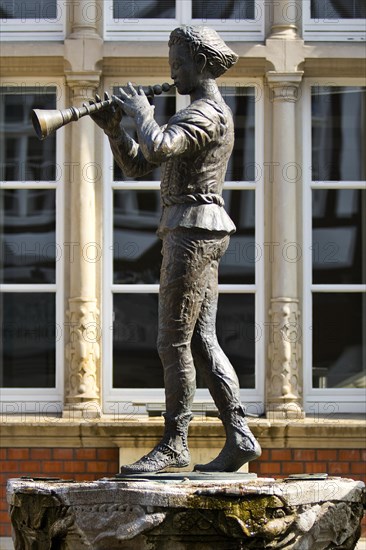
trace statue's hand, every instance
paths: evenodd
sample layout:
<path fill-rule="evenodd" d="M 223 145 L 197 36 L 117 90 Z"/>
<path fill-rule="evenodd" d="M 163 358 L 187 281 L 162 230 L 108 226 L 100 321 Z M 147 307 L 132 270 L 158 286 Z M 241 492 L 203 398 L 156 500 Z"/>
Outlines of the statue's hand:
<path fill-rule="evenodd" d="M 127 86 L 129 93 L 128 95 L 122 88 L 119 88 L 120 97 L 113 95 L 112 98 L 116 105 L 123 109 L 123 110 L 129 117 L 135 118 L 139 116 L 143 116 L 147 114 L 152 112 L 153 108 L 150 104 L 141 86 L 140 85 L 137 92 L 132 85 L 130 81 Z"/>
<path fill-rule="evenodd" d="M 120 136 L 121 132 L 120 125 L 122 118 L 123 113 L 120 107 L 113 102 L 110 107 L 105 109 L 100 110 L 90 115 L 93 120 L 99 127 L 103 129 L 107 136 L 112 138 L 116 138 Z M 89 101 L 90 106 L 91 104 L 102 102 L 101 98 L 96 94 L 96 101 L 92 100 Z M 106 91 L 104 95 L 105 101 L 110 99 L 109 95 Z"/>

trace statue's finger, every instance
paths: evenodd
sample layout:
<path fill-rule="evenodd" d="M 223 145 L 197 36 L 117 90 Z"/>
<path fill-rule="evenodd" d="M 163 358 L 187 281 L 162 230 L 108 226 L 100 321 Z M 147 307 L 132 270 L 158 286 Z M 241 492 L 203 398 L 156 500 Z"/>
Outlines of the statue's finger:
<path fill-rule="evenodd" d="M 97 93 L 95 96 L 97 102 L 101 102 L 101 98 Z"/>
<path fill-rule="evenodd" d="M 140 84 L 138 87 L 138 94 L 141 96 L 146 96 L 145 92 L 142 86 Z"/>
<path fill-rule="evenodd" d="M 127 85 L 127 87 L 129 90 L 132 96 L 136 96 L 137 94 L 137 93 L 131 82 L 129 81 Z"/>
<path fill-rule="evenodd" d="M 127 93 L 122 89 L 124 88 L 119 88 L 120 97 L 123 99 L 128 99 L 129 97 Z"/>
<path fill-rule="evenodd" d="M 106 90 L 104 93 L 104 98 L 105 100 L 109 100 L 110 98 L 110 96 L 108 92 Z"/>
<path fill-rule="evenodd" d="M 122 99 L 114 95 L 112 95 L 112 99 L 114 103 L 123 108 L 124 104 L 123 100 L 120 100 Z"/>

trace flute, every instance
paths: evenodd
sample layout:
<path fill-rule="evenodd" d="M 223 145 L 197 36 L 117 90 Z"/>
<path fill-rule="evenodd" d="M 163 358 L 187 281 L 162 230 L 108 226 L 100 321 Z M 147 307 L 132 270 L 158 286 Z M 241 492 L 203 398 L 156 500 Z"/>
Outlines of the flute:
<path fill-rule="evenodd" d="M 98 111 L 108 109 L 113 103 L 113 99 L 105 99 L 105 100 L 90 104 L 84 103 L 81 108 L 71 107 L 66 109 L 60 110 L 34 109 L 31 116 L 34 129 L 39 139 L 43 140 L 60 128 L 73 121 L 76 121 L 85 116 L 90 115 Z M 174 83 L 163 83 L 143 88 L 146 95 L 150 97 L 168 92 L 174 87 Z"/>

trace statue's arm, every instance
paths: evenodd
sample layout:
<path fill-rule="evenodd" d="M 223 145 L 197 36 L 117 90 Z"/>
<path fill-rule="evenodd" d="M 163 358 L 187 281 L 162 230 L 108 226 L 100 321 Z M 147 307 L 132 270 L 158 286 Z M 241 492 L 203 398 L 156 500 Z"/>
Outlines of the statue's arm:
<path fill-rule="evenodd" d="M 145 157 L 138 143 L 130 136 L 127 133 L 121 126 L 118 135 L 108 136 L 110 145 L 114 158 L 126 177 L 139 177 L 149 173 L 156 168 L 157 163 L 149 162 Z"/>

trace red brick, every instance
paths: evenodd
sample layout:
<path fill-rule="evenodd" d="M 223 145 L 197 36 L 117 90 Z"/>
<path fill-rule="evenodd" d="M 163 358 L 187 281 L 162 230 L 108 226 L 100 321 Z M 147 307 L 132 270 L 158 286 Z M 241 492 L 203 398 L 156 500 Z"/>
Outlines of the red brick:
<path fill-rule="evenodd" d="M 74 456 L 74 450 L 72 449 L 65 448 L 61 448 L 59 449 L 53 449 L 53 458 L 57 460 L 72 460 Z"/>
<path fill-rule="evenodd" d="M 317 456 L 318 460 L 337 460 L 338 456 L 338 451 L 336 450 L 326 450 L 320 449 L 318 450 L 317 451 Z"/>
<path fill-rule="evenodd" d="M 295 449 L 294 452 L 294 460 L 302 461 L 314 461 L 315 459 L 315 452 L 314 450 L 302 449 Z"/>
<path fill-rule="evenodd" d="M 329 462 L 328 465 L 328 473 L 333 475 L 336 474 L 345 474 L 349 476 L 350 476 L 350 464 L 347 462 Z"/>
<path fill-rule="evenodd" d="M 273 474 L 280 474 L 281 472 L 281 463 L 277 462 L 261 462 L 260 465 L 260 474 L 266 476 L 267 474 L 270 478 Z"/>
<path fill-rule="evenodd" d="M 29 449 L 27 448 L 9 448 L 7 454 L 9 460 L 22 460 L 29 459 Z"/>
<path fill-rule="evenodd" d="M 11 525 L 9 521 L 9 524 L 4 524 L 0 526 L 0 536 L 3 537 L 10 537 L 11 535 Z"/>
<path fill-rule="evenodd" d="M 14 461 L 4 461 L 2 464 L 2 472 L 9 472 L 13 473 L 15 472 L 19 473 L 20 468 L 18 463 Z M 15 476 L 10 476 L 13 477 Z"/>
<path fill-rule="evenodd" d="M 114 462 L 109 462 L 107 465 L 108 467 L 106 471 L 110 474 L 114 474 L 119 473 L 119 465 L 118 463 L 113 461 Z"/>
<path fill-rule="evenodd" d="M 110 460 L 114 461 L 118 459 L 118 448 L 107 448 L 103 449 L 97 449 L 97 459 L 100 460 L 105 460 L 109 461 Z"/>
<path fill-rule="evenodd" d="M 260 458 L 257 460 L 262 461 L 269 461 L 270 459 L 270 450 L 268 449 L 262 449 L 262 453 Z"/>
<path fill-rule="evenodd" d="M 33 448 L 31 449 L 30 450 L 30 458 L 33 459 L 43 460 L 47 460 L 51 459 L 51 449 L 45 448 Z"/>
<path fill-rule="evenodd" d="M 46 461 L 42 463 L 42 472 L 46 473 L 55 472 L 61 473 L 64 469 L 64 467 L 63 462 L 59 461 Z"/>
<path fill-rule="evenodd" d="M 92 481 L 96 480 L 96 479 L 101 476 L 97 476 L 94 474 L 80 473 L 76 473 L 75 476 L 73 476 L 76 480 L 81 482 L 84 481 Z"/>
<path fill-rule="evenodd" d="M 10 518 L 8 512 L 0 512 L 0 523 L 6 523 L 10 521 Z"/>
<path fill-rule="evenodd" d="M 0 448 L 0 460 L 5 460 L 7 457 L 7 449 L 5 448 Z"/>
<path fill-rule="evenodd" d="M 292 460 L 292 451 L 289 449 L 272 449 L 271 452 L 271 459 L 277 461 L 288 461 Z"/>
<path fill-rule="evenodd" d="M 365 462 L 366 462 L 366 450 L 362 450 L 361 453 L 361 460 Z"/>
<path fill-rule="evenodd" d="M 24 461 L 19 464 L 19 476 L 24 475 L 30 475 L 39 474 L 42 470 L 40 461 Z"/>
<path fill-rule="evenodd" d="M 95 460 L 96 456 L 96 449 L 94 448 L 82 448 L 80 449 L 75 449 L 75 457 L 76 459 L 87 460 Z"/>
<path fill-rule="evenodd" d="M 308 473 L 327 473 L 328 468 L 327 467 L 327 463 L 325 462 L 306 462 L 305 465 L 305 472 Z"/>
<path fill-rule="evenodd" d="M 80 472 L 78 473 L 85 472 L 86 472 L 86 463 L 83 461 L 72 461 L 68 462 L 64 462 L 64 471 L 68 473 L 73 473 Z"/>
<path fill-rule="evenodd" d="M 361 460 L 360 451 L 356 449 L 347 449 L 343 450 L 339 450 L 339 460 L 354 461 L 359 461 Z"/>
<path fill-rule="evenodd" d="M 355 462 L 351 463 L 351 472 L 353 473 L 360 474 L 366 476 L 366 463 L 364 462 Z"/>
<path fill-rule="evenodd" d="M 286 462 L 282 463 L 282 472 L 285 474 L 299 473 L 303 473 L 304 471 L 304 464 L 301 462 L 289 461 L 291 462 Z"/>
<path fill-rule="evenodd" d="M 103 473 L 107 473 L 108 471 L 108 463 L 104 462 L 100 462 L 92 461 L 87 463 L 87 472 Z"/>

